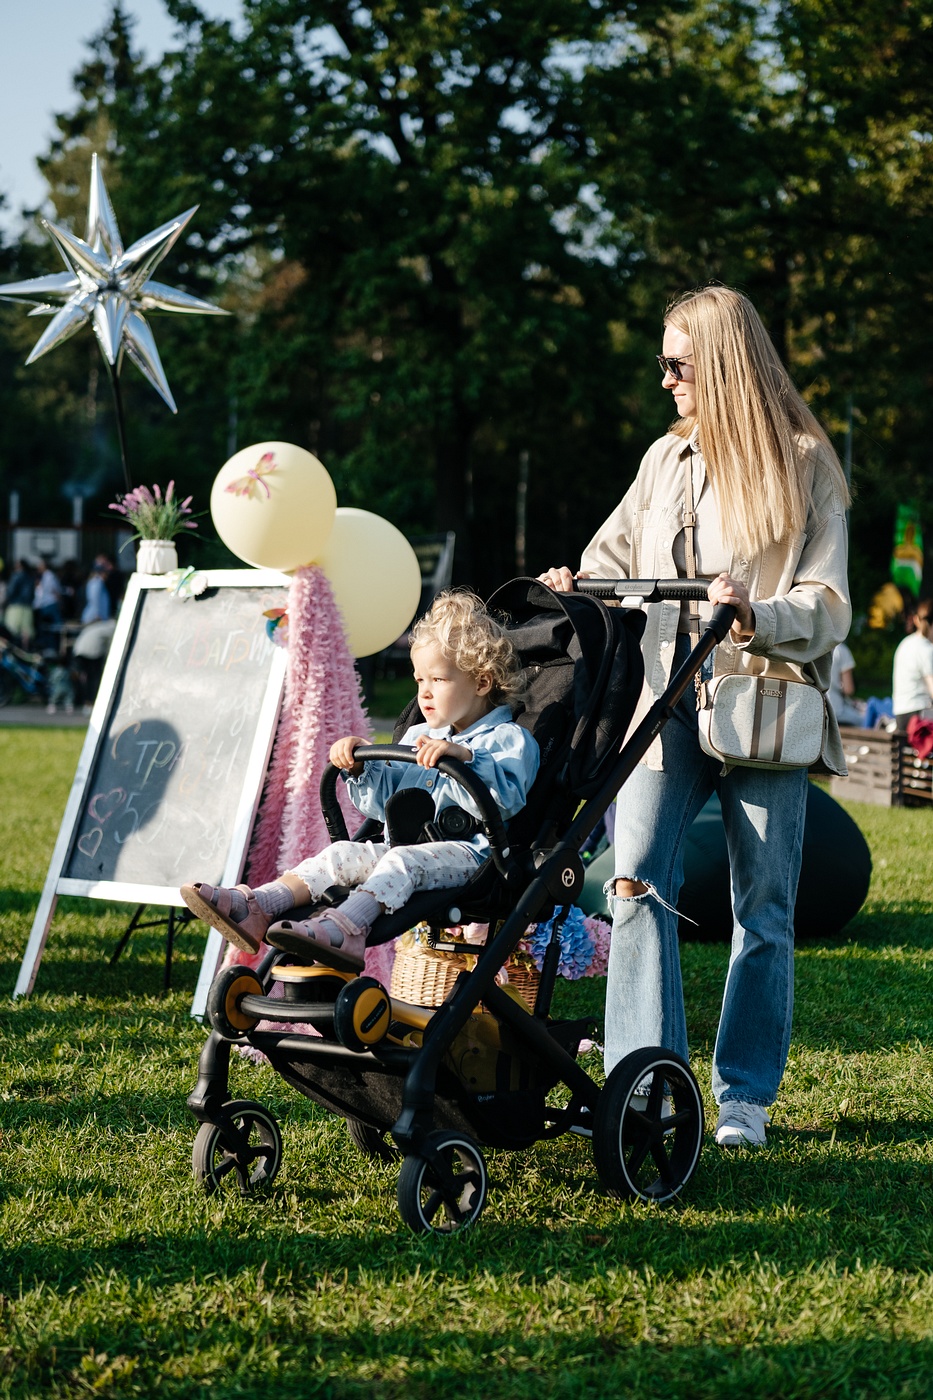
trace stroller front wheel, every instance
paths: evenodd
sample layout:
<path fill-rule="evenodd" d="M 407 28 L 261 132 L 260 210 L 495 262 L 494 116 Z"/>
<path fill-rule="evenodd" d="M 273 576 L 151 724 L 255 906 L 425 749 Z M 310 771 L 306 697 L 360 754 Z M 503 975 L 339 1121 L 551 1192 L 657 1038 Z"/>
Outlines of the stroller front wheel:
<path fill-rule="evenodd" d="M 593 1150 L 597 1172 L 606 1190 L 613 1195 L 662 1205 L 678 1197 L 695 1172 L 702 1147 L 704 1120 L 701 1092 L 692 1071 L 682 1057 L 661 1048 L 646 1048 L 630 1053 L 612 1070 L 599 1097 L 593 1121 Z"/>
<path fill-rule="evenodd" d="M 391 1002 L 388 994 L 379 982 L 370 977 L 360 976 L 347 983 L 336 998 L 334 1009 L 334 1031 L 339 1042 L 346 1048 L 358 1054 L 379 1043 L 385 1036 L 391 1023 Z"/>
<path fill-rule="evenodd" d="M 484 1160 L 477 1146 L 467 1136 L 451 1131 L 441 1131 L 428 1134 L 422 1145 L 422 1153 L 405 1156 L 399 1177 L 397 1197 L 399 1212 L 404 1222 L 417 1233 L 451 1234 L 473 1224 L 482 1212 L 487 1198 L 488 1181 Z"/>
<path fill-rule="evenodd" d="M 263 995 L 262 983 L 254 971 L 241 965 L 233 965 L 222 970 L 215 978 L 208 992 L 206 1011 L 208 1019 L 213 1029 L 226 1039 L 234 1041 L 242 1040 L 258 1023 L 258 1018 L 243 1012 L 240 1004 L 244 995 Z"/>
<path fill-rule="evenodd" d="M 278 1172 L 282 1157 L 282 1142 L 280 1130 L 273 1114 L 260 1103 L 249 1101 L 233 1101 L 223 1106 L 224 1123 L 202 1122 L 195 1139 L 192 1152 L 192 1172 L 207 1193 L 211 1194 L 236 1181 L 242 1197 L 271 1184 Z"/>

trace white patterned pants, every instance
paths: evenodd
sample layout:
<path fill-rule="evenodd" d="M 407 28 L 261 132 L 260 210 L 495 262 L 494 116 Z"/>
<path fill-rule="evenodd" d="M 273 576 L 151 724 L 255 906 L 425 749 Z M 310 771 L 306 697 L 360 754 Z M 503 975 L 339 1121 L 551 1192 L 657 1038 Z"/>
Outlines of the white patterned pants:
<path fill-rule="evenodd" d="M 466 884 L 482 862 L 477 852 L 466 842 L 450 841 L 391 847 L 383 843 L 339 841 L 296 866 L 291 872 L 307 884 L 313 900 L 319 899 L 328 887 L 335 884 L 360 888 L 371 894 L 389 914 L 402 907 L 415 891 L 460 887 Z"/>

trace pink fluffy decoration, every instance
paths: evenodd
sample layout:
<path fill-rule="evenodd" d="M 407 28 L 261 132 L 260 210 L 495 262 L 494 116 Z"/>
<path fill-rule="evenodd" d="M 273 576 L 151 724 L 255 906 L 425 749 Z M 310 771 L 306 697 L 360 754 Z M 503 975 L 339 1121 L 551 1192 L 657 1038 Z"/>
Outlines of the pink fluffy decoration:
<path fill-rule="evenodd" d="M 362 702 L 359 678 L 347 642 L 342 620 L 326 576 L 320 568 L 311 564 L 296 571 L 289 592 L 288 665 L 283 703 L 245 878 L 251 886 L 264 884 L 325 847 L 330 841 L 320 808 L 319 785 L 333 742 L 350 733 L 370 741 L 373 732 Z M 394 944 L 368 951 L 366 969 L 383 981 L 391 969 Z M 362 819 L 351 803 L 342 783 L 338 783 L 338 796 L 351 833 Z M 257 965 L 261 957 L 229 948 L 223 964 Z"/>
<path fill-rule="evenodd" d="M 330 746 L 339 738 L 352 733 L 369 740 L 372 733 L 362 702 L 359 679 L 346 640 L 343 624 L 327 578 L 319 567 L 310 565 L 296 571 L 289 593 L 289 629 L 288 662 L 284 701 L 246 878 L 251 885 L 265 883 L 330 844 L 320 807 L 319 783 L 329 758 Z M 351 829 L 361 820 L 340 783 L 337 793 Z"/>

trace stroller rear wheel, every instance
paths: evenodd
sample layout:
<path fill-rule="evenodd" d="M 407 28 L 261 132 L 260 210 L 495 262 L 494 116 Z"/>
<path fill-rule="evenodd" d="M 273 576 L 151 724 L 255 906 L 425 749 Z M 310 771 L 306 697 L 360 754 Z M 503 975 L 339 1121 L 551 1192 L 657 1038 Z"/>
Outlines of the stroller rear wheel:
<path fill-rule="evenodd" d="M 680 1056 L 660 1048 L 647 1048 L 630 1053 L 612 1071 L 598 1099 L 593 1124 L 593 1153 L 599 1177 L 609 1194 L 660 1204 L 676 1199 L 695 1171 L 702 1147 L 704 1118 L 700 1089 L 691 1070 Z"/>
<path fill-rule="evenodd" d="M 282 1155 L 282 1141 L 279 1127 L 272 1113 L 259 1103 L 251 1101 L 233 1101 L 223 1106 L 228 1126 L 209 1122 L 202 1123 L 195 1138 L 192 1153 L 192 1173 L 209 1195 L 236 1180 L 241 1195 L 245 1196 L 260 1188 L 270 1185 L 279 1171 Z"/>
<path fill-rule="evenodd" d="M 474 1223 L 482 1212 L 487 1197 L 488 1181 L 485 1164 L 477 1146 L 467 1136 L 451 1131 L 429 1133 L 422 1146 L 422 1153 L 405 1156 L 400 1173 L 397 1196 L 399 1212 L 404 1222 L 416 1233 L 431 1232 L 441 1234 L 454 1233 Z"/>

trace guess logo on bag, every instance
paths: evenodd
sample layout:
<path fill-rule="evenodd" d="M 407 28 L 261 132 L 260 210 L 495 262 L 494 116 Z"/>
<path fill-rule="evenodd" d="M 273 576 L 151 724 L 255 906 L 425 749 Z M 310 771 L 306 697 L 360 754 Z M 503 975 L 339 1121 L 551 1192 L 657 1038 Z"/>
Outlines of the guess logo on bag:
<path fill-rule="evenodd" d="M 782 692 L 780 688 L 771 688 L 762 684 L 761 691 L 761 695 L 777 698 L 781 698 Z"/>

